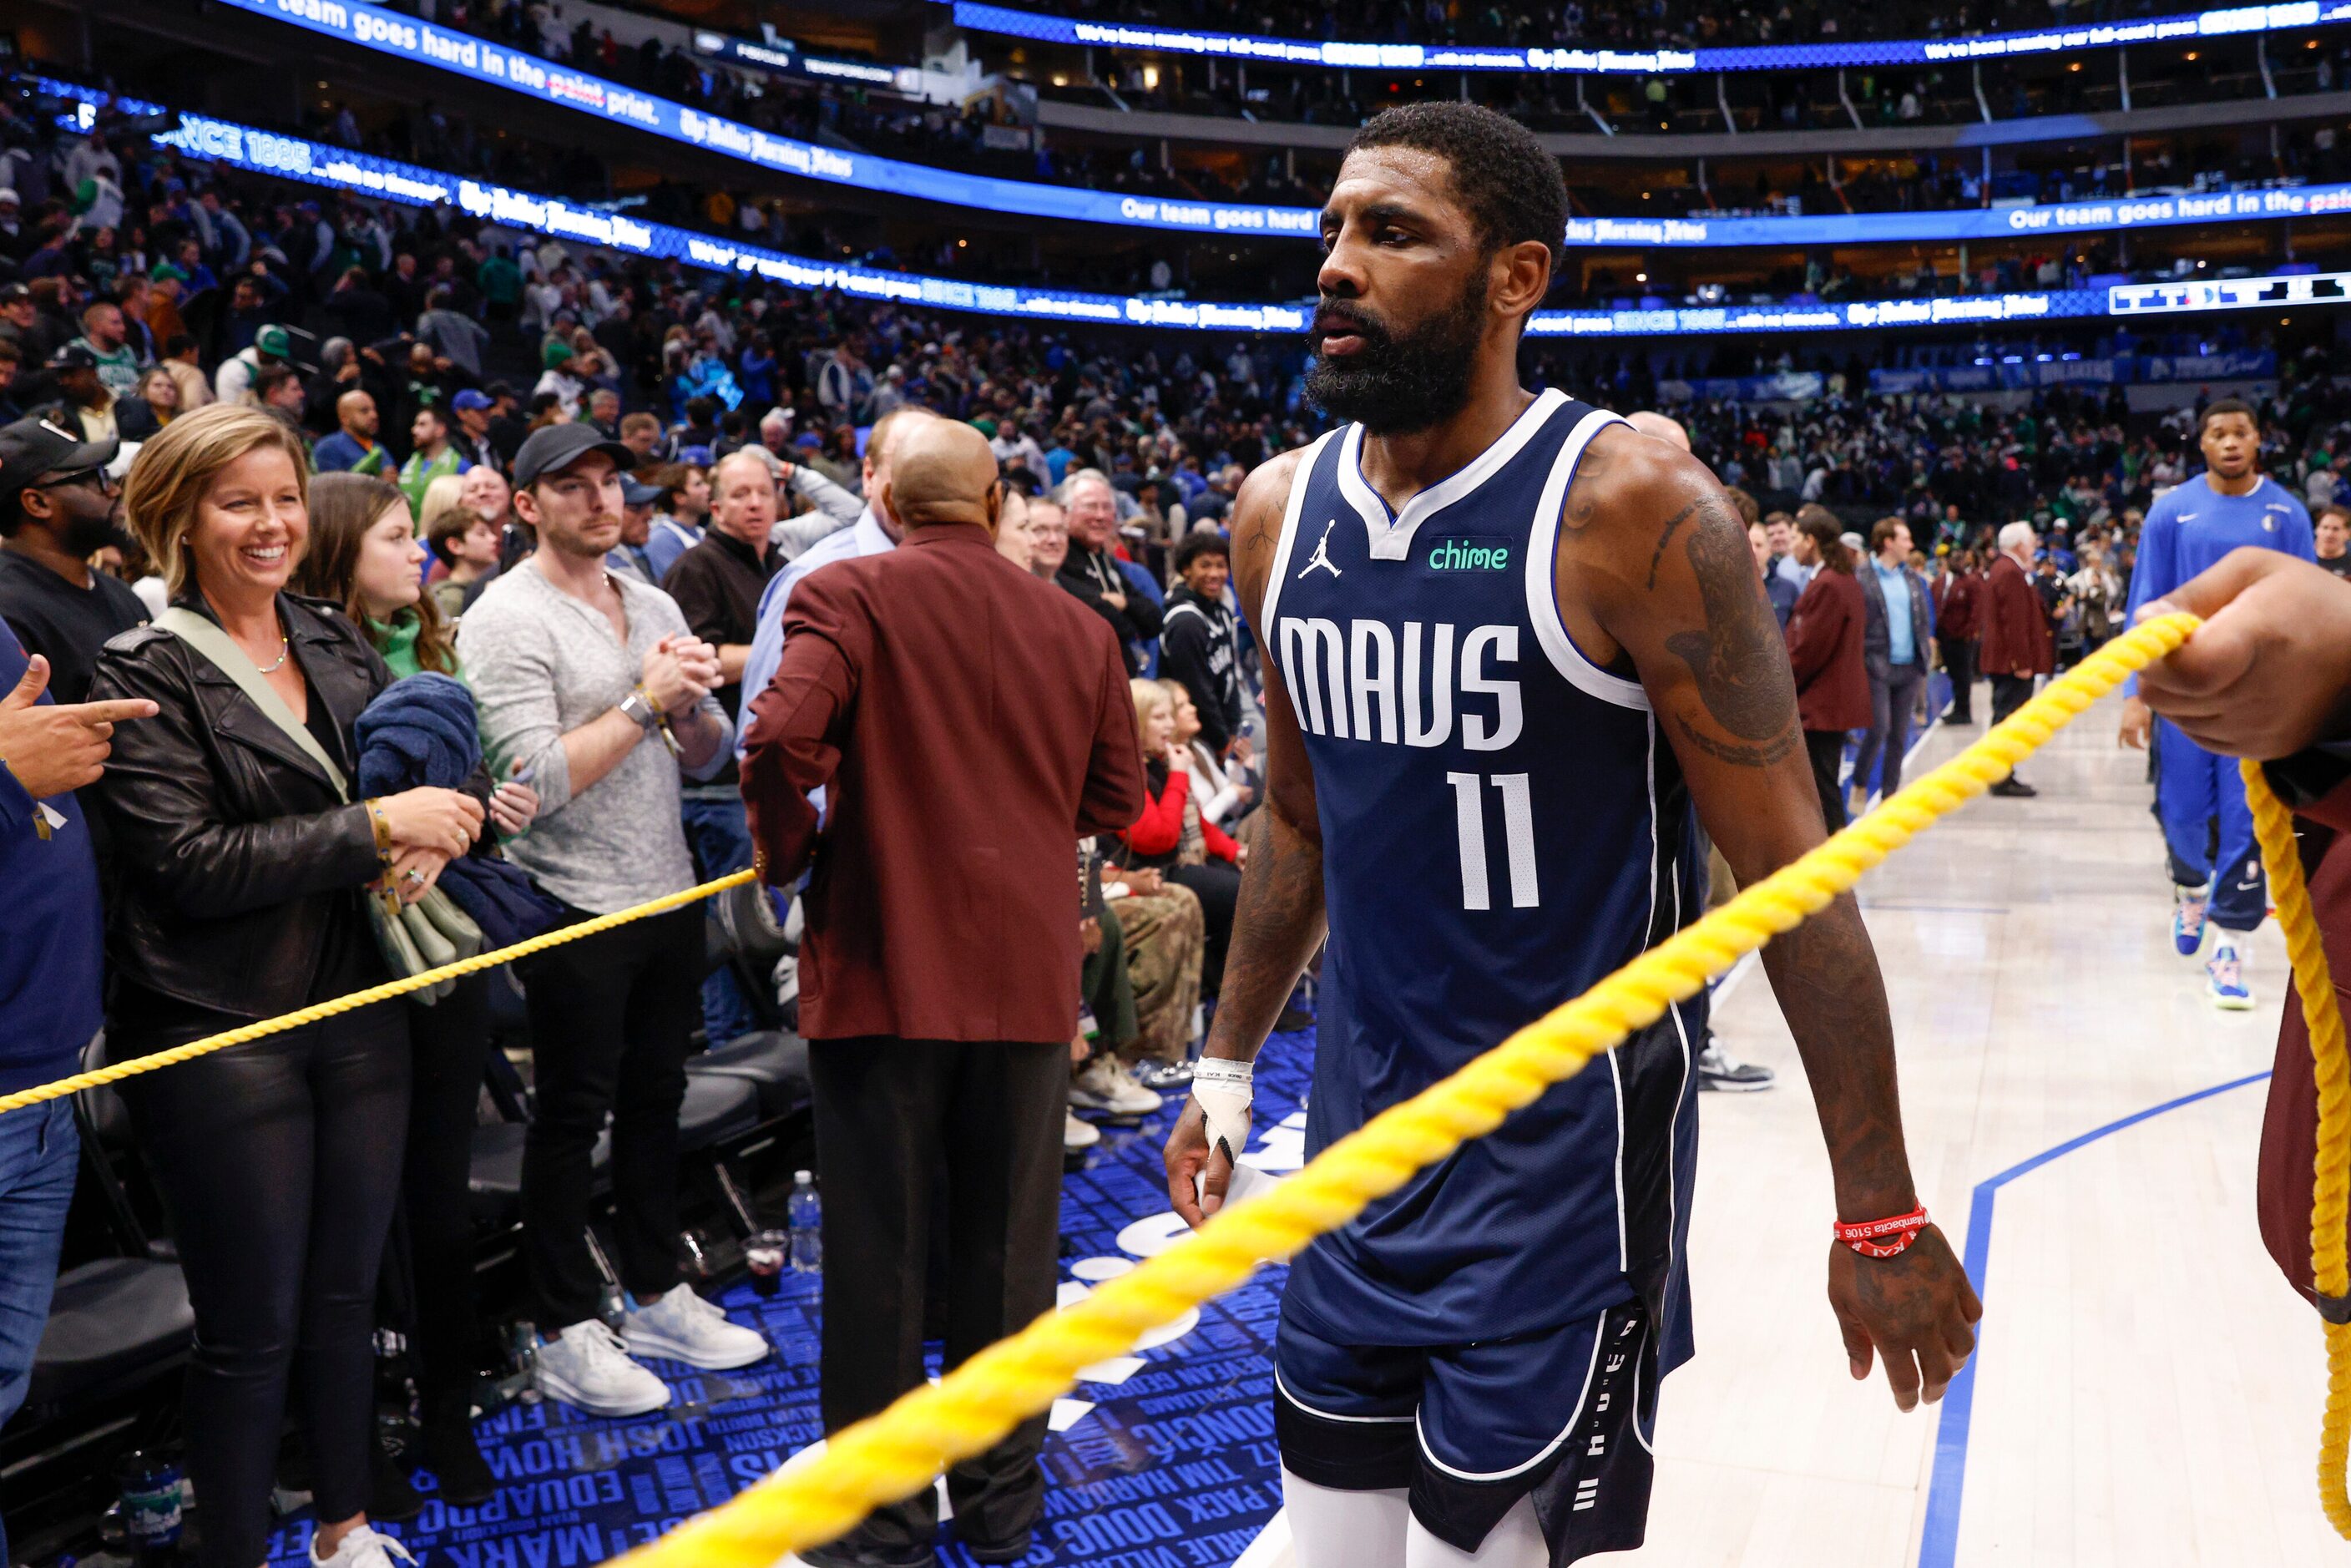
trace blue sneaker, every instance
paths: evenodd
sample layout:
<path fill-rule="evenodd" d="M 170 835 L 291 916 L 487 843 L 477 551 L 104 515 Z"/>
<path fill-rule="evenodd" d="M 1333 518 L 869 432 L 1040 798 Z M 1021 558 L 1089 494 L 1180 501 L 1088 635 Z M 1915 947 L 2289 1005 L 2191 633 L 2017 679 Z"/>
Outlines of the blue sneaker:
<path fill-rule="evenodd" d="M 2216 949 L 2215 956 L 2208 962 L 2208 995 L 2216 1007 L 2225 1010 L 2249 1010 L 2255 1005 L 2250 990 L 2242 979 L 2241 960 L 2235 947 L 2225 943 Z"/>
<path fill-rule="evenodd" d="M 2179 888 L 2172 929 L 2176 950 L 2182 956 L 2193 956 L 2199 951 L 2203 943 L 2207 922 L 2208 903 L 2202 889 Z"/>

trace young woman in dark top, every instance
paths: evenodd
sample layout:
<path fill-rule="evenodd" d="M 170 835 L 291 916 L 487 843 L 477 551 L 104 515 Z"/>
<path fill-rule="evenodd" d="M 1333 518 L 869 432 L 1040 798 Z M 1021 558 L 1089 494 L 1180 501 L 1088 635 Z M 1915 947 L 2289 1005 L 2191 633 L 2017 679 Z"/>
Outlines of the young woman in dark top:
<path fill-rule="evenodd" d="M 474 1303 L 473 1236 L 468 1195 L 472 1134 L 490 1045 L 490 974 L 466 977 L 429 1008 L 404 1001 L 413 1044 L 413 1080 L 402 1181 L 404 1217 L 390 1263 L 406 1285 L 407 1322 L 423 1420 L 424 1458 L 445 1500 L 470 1507 L 495 1493 L 496 1481 L 478 1451 L 471 1423 L 471 1397 L 481 1347 Z M 400 680 L 423 672 L 462 676 L 450 631 L 419 585 L 423 554 L 405 498 L 393 485 L 372 476 L 330 472 L 312 478 L 309 487 L 309 543 L 297 580 L 303 591 L 341 606 Z M 525 784 L 502 782 L 487 805 L 500 834 L 521 833 L 535 816 L 538 799 Z"/>
<path fill-rule="evenodd" d="M 367 1525 L 372 1436 L 372 1334 L 378 1269 L 400 1179 L 411 1064 L 405 1010 L 378 1005 L 127 1081 L 121 1091 L 169 1204 L 198 1329 L 187 1390 L 188 1469 L 205 1506 L 201 1568 L 256 1568 L 265 1556 L 273 1473 L 290 1380 L 298 1385 L 315 1472 L 313 1562 L 339 1568 L 386 1568 L 405 1551 Z M 483 807 L 462 792 L 429 788 L 346 804 L 329 774 L 217 664 L 172 631 L 152 625 L 116 638 L 99 658 L 97 694 L 156 701 L 157 717 L 120 730 L 98 796 L 114 832 L 121 879 L 109 909 L 109 956 L 117 985 L 109 1046 L 117 1060 L 157 1051 L 381 982 L 387 977 L 361 902 L 372 885 L 413 900 L 476 839 Z M 296 430 L 264 410 L 224 403 L 183 414 L 144 447 L 125 481 L 126 510 L 177 605 L 214 624 L 347 779 L 355 772 L 353 720 L 391 677 L 360 630 L 335 608 L 285 592 L 308 542 L 305 454 Z"/>

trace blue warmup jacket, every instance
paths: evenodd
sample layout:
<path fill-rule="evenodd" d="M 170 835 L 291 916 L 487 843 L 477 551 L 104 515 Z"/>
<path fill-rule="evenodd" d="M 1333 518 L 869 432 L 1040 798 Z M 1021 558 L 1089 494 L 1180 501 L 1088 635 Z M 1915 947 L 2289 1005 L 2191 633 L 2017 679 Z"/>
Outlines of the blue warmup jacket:
<path fill-rule="evenodd" d="M 49 799 L 46 806 L 64 821 L 43 835 L 41 808 L 5 768 L 0 768 L 0 1092 L 12 1092 L 78 1071 L 78 1053 L 102 1025 L 103 918 L 97 863 L 87 824 L 71 792 Z M 0 695 L 14 690 L 26 672 L 29 658 L 13 631 L 0 620 Z M 38 701 L 45 706 L 53 700 L 46 691 Z"/>

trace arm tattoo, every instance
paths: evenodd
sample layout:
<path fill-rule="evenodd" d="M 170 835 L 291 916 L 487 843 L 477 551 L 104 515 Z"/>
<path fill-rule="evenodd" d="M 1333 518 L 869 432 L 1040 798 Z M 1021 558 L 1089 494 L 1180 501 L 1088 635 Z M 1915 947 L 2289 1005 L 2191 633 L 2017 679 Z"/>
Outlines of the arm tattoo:
<path fill-rule="evenodd" d="M 1763 960 L 1804 1063 L 1834 1172 L 1841 1212 L 1848 1216 L 1898 1211 L 1915 1202 L 1902 1128 L 1891 1024 L 1880 973 L 1868 936 L 1851 894 L 1845 894 L 1798 927 L 1776 938 L 1763 949 Z"/>
<path fill-rule="evenodd" d="M 1792 727 L 1782 730 L 1776 737 L 1759 745 L 1719 741 L 1699 731 L 1686 717 L 1677 715 L 1677 722 L 1686 737 L 1708 755 L 1732 766 L 1768 768 L 1795 750 L 1800 732 Z"/>
<path fill-rule="evenodd" d="M 1676 632 L 1666 640 L 1666 648 L 1688 664 L 1708 713 L 1729 734 L 1747 742 L 1771 742 L 1790 728 L 1795 705 L 1793 679 L 1784 644 L 1761 590 L 1743 527 L 1721 500 L 1710 496 L 1700 499 L 1698 525 L 1688 538 L 1685 551 L 1698 583 L 1705 615 L 1705 630 Z"/>
<path fill-rule="evenodd" d="M 1702 498 L 1691 502 L 1668 518 L 1659 535 L 1648 570 L 1646 587 L 1653 591 L 1656 584 L 1657 572 L 1670 541 L 1683 522 L 1706 501 Z"/>

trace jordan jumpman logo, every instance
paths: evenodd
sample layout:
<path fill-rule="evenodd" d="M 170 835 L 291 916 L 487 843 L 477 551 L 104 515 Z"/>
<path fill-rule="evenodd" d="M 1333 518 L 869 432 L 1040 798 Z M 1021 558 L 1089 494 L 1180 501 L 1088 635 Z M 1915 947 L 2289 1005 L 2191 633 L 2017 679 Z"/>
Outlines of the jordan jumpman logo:
<path fill-rule="evenodd" d="M 1298 575 L 1300 580 L 1318 568 L 1328 570 L 1334 579 L 1342 575 L 1341 570 L 1327 557 L 1327 547 L 1330 534 L 1336 522 L 1335 517 L 1327 523 L 1323 534 L 1309 561 Z"/>

